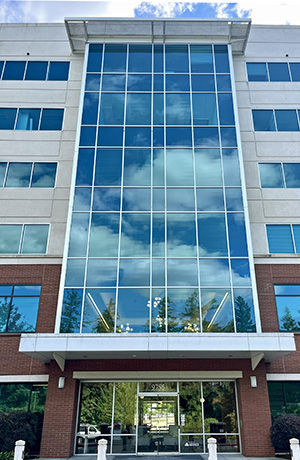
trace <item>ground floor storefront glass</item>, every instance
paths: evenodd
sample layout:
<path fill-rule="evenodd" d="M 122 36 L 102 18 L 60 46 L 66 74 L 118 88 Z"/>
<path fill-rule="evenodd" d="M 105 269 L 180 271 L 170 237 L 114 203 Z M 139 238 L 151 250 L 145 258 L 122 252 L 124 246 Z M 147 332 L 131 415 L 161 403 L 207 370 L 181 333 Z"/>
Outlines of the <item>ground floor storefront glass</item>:
<path fill-rule="evenodd" d="M 207 439 L 212 436 L 217 439 L 219 452 L 240 452 L 240 447 L 235 381 L 229 381 L 134 382 L 93 382 L 81 382 L 80 403 L 76 439 L 75 453 L 80 454 L 96 453 L 98 440 L 103 438 L 108 440 L 108 453 L 117 454 L 175 453 L 194 454 L 207 452 Z"/>

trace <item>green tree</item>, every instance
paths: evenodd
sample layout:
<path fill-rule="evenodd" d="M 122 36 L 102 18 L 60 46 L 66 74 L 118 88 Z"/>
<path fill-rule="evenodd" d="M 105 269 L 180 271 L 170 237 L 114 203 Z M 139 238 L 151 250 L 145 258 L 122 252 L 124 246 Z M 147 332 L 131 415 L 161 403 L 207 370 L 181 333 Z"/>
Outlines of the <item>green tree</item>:
<path fill-rule="evenodd" d="M 254 332 L 256 331 L 256 327 L 254 322 L 253 322 L 251 309 L 249 305 L 242 296 L 238 296 L 235 300 L 235 313 L 237 332 Z"/>
<path fill-rule="evenodd" d="M 5 332 L 34 332 L 34 327 L 28 323 L 22 320 L 23 318 L 22 314 L 19 311 L 18 307 L 11 302 L 11 298 L 5 297 L 3 301 L 0 301 L 0 331 Z"/>
<path fill-rule="evenodd" d="M 70 289 L 66 290 L 63 302 L 63 308 L 62 312 L 60 332 L 63 333 L 70 333 L 79 332 L 80 328 L 81 310 L 81 306 L 82 300 L 77 290 Z"/>
<path fill-rule="evenodd" d="M 233 320 L 229 321 L 224 325 L 223 325 L 216 321 L 216 317 L 212 323 L 212 319 L 208 320 L 206 317 L 207 313 L 212 310 L 216 313 L 218 309 L 219 305 L 219 303 L 216 298 L 213 298 L 206 304 L 202 306 L 202 322 L 203 332 L 233 332 L 234 330 L 234 325 Z"/>
<path fill-rule="evenodd" d="M 281 323 L 281 327 L 280 328 L 281 330 L 289 332 L 290 331 L 295 331 L 299 330 L 299 322 L 296 321 L 293 317 L 289 308 L 287 307 L 285 307 L 284 314 L 280 319 Z"/>
<path fill-rule="evenodd" d="M 184 311 L 180 315 L 182 319 L 182 330 L 185 332 L 200 332 L 200 320 L 199 303 L 199 299 L 198 290 L 195 290 L 187 300 L 186 302 Z"/>
<path fill-rule="evenodd" d="M 113 333 L 114 331 L 115 315 L 115 301 L 111 297 L 106 308 L 101 312 L 101 316 L 99 315 L 97 319 L 96 325 L 92 328 L 92 331 L 98 333 Z"/>

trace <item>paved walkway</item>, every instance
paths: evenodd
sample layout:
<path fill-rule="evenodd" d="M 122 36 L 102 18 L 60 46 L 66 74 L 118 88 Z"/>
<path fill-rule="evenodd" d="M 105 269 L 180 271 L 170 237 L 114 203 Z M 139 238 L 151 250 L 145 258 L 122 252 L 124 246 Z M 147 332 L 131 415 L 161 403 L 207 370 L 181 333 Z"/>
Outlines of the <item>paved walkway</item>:
<path fill-rule="evenodd" d="M 166 455 L 162 454 L 160 455 L 143 456 L 127 455 L 108 455 L 106 460 L 177 460 L 208 460 L 208 454 L 190 455 Z M 218 460 L 278 460 L 278 458 L 272 457 L 246 457 L 240 454 L 218 454 Z M 66 459 L 39 459 L 42 460 L 96 460 L 98 456 L 94 455 L 88 455 L 80 456 L 82 455 L 77 455 Z"/>

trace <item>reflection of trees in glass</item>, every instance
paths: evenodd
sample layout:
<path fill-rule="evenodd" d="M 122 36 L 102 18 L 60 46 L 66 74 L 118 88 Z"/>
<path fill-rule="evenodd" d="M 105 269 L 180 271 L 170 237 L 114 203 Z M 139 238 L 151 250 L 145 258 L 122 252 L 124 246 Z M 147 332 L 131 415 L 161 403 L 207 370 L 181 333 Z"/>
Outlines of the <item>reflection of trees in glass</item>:
<path fill-rule="evenodd" d="M 106 307 L 101 313 L 101 315 L 98 315 L 96 322 L 92 329 L 92 332 L 101 333 L 113 333 L 114 331 L 115 313 L 115 301 L 111 297 Z"/>
<path fill-rule="evenodd" d="M 234 324 L 233 320 L 229 321 L 224 325 L 223 325 L 216 321 L 216 317 L 213 321 L 205 319 L 208 312 L 212 310 L 217 311 L 219 307 L 220 304 L 215 297 L 207 303 L 208 304 L 202 305 L 202 322 L 203 332 L 233 332 L 234 330 Z"/>
<path fill-rule="evenodd" d="M 236 323 L 237 331 L 240 332 L 254 332 L 256 331 L 256 327 L 252 319 L 251 309 L 249 305 L 246 301 L 242 296 L 238 296 L 235 300 L 235 311 Z"/>
<path fill-rule="evenodd" d="M 133 433 L 136 423 L 135 424 L 136 410 L 137 386 L 136 382 L 120 382 L 116 383 L 115 394 L 114 422 L 114 425 L 118 424 L 122 424 L 122 433 Z"/>
<path fill-rule="evenodd" d="M 209 383 L 203 383 L 204 406 L 205 428 L 205 432 L 211 432 L 211 423 L 213 424 L 217 420 L 218 423 L 224 423 L 225 432 L 229 433 L 233 433 L 237 432 L 236 408 L 235 405 L 235 397 L 234 382 L 211 382 Z"/>
<path fill-rule="evenodd" d="M 3 332 L 34 332 L 34 327 L 28 323 L 22 320 L 22 313 L 20 313 L 18 307 L 14 305 L 11 298 L 4 297 L 6 298 L 2 301 L 0 301 L 0 330 Z"/>
<path fill-rule="evenodd" d="M 282 331 L 286 331 L 288 332 L 292 331 L 296 331 L 300 329 L 300 322 L 295 320 L 292 315 L 290 309 L 286 306 L 284 311 L 284 315 L 280 318 L 281 324 L 280 328 Z M 300 313 L 300 311 L 297 312 Z"/>
<path fill-rule="evenodd" d="M 81 308 L 81 304 L 82 300 L 80 295 L 79 295 L 78 291 L 74 290 L 66 290 L 65 293 L 63 303 L 63 308 L 61 320 L 60 333 L 71 333 L 78 332 L 80 328 Z"/>
<path fill-rule="evenodd" d="M 82 389 L 82 396 L 80 414 L 80 424 L 89 424 L 96 425 L 99 430 L 101 429 L 101 424 L 106 424 L 111 427 L 112 417 L 113 387 L 113 383 L 84 383 Z"/>
<path fill-rule="evenodd" d="M 153 303 L 157 307 L 153 306 L 152 313 L 152 332 L 166 332 L 166 298 L 164 297 L 161 299 L 156 297 Z M 167 300 L 167 304 L 168 326 L 168 332 L 179 332 L 180 330 L 176 315 L 175 314 L 175 305 L 168 295 Z"/>
<path fill-rule="evenodd" d="M 184 310 L 181 314 L 182 322 L 182 327 L 181 329 L 185 332 L 200 332 L 200 324 L 199 301 L 199 297 L 198 290 L 195 290 L 186 301 Z"/>
<path fill-rule="evenodd" d="M 184 424 L 185 425 L 181 424 L 181 432 L 190 433 L 201 433 L 203 430 L 202 424 L 202 420 L 201 395 L 201 386 L 200 382 L 184 382 L 180 384 L 180 413 L 185 416 L 184 419 Z"/>

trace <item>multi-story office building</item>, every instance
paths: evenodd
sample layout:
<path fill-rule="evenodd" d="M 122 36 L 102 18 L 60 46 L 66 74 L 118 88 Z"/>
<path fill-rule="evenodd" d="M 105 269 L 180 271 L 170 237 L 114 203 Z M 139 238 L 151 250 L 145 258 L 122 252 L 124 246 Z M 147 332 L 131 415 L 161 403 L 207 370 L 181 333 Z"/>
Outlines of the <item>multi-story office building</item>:
<path fill-rule="evenodd" d="M 271 417 L 286 412 L 297 413 L 300 397 L 299 353 L 296 349 L 299 326 L 300 271 L 299 266 L 300 131 L 299 116 L 300 62 L 299 27 L 251 26 L 250 20 L 143 20 L 69 19 L 63 24 L 7 24 L 1 26 L 0 97 L 0 169 L 1 191 L 0 200 L 1 306 L 0 411 L 20 409 L 44 413 L 40 456 L 65 458 L 74 454 L 94 454 L 99 437 L 108 440 L 108 453 L 126 455 L 152 453 L 197 454 L 206 452 L 207 437 L 216 436 L 220 453 L 242 452 L 245 456 L 273 456 L 270 436 Z"/>

